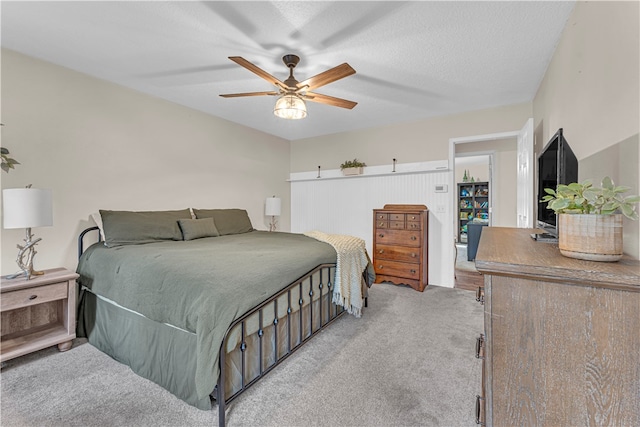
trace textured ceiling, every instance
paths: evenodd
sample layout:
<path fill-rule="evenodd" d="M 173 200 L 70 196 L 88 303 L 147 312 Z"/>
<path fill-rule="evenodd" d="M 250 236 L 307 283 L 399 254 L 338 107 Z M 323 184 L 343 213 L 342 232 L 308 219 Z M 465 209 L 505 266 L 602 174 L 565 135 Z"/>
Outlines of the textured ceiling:
<path fill-rule="evenodd" d="M 416 120 L 467 111 L 531 101 L 541 81 L 572 8 L 574 2 L 459 2 L 346 2 L 342 1 L 252 2 L 19 2 L 1 1 L 1 46 L 290 140 Z M 291 52 L 302 57 L 293 74 L 300 81 L 347 61 L 358 73 L 320 88 L 315 92 L 359 102 L 353 111 L 309 102 L 307 119 L 294 121 L 279 119 L 272 114 L 275 97 L 221 98 L 220 93 L 268 91 L 275 87 L 229 60 L 228 56 L 242 56 L 283 81 L 289 74 L 280 57 Z"/>

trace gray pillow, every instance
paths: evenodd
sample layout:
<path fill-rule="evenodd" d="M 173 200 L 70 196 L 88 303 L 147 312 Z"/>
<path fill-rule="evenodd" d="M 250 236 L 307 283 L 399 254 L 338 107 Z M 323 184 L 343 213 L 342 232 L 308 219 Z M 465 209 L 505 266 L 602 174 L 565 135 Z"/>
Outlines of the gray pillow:
<path fill-rule="evenodd" d="M 174 211 L 143 211 L 139 212 L 129 211 L 118 211 L 100 210 L 105 236 L 105 246 L 112 247 L 131 244 L 139 244 L 165 240 L 182 240 L 182 233 L 177 221 L 180 219 L 191 219 L 190 209 Z"/>
<path fill-rule="evenodd" d="M 220 235 L 212 218 L 204 218 L 200 219 L 181 219 L 177 221 L 182 232 L 183 239 L 186 241 L 207 237 L 216 237 Z"/>
<path fill-rule="evenodd" d="M 206 218 L 213 218 L 216 227 L 221 235 L 239 234 L 253 231 L 252 225 L 246 210 L 240 209 L 192 209 L 197 219 Z"/>

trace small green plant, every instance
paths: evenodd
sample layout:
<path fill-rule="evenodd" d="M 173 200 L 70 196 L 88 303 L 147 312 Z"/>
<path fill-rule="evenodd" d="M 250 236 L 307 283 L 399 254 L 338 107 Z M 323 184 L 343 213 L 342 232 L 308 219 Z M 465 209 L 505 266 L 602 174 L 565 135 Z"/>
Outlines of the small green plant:
<path fill-rule="evenodd" d="M 354 168 L 365 167 L 366 165 L 365 163 L 360 161 L 356 158 L 355 159 L 346 161 L 340 165 L 341 170 L 348 168 Z"/>
<path fill-rule="evenodd" d="M 1 159 L 1 161 L 0 168 L 4 171 L 8 173 L 10 169 L 14 169 L 15 167 L 14 166 L 21 163 L 10 157 L 9 156 L 10 153 L 8 149 L 4 147 L 0 147 Z"/>
<path fill-rule="evenodd" d="M 542 198 L 541 202 L 548 202 L 547 209 L 551 209 L 558 214 L 591 214 L 610 215 L 619 211 L 629 219 L 635 220 L 639 218 L 635 205 L 640 201 L 640 195 L 631 195 L 625 197 L 621 194 L 629 191 L 631 187 L 621 186 L 616 186 L 608 175 L 602 181 L 602 188 L 594 187 L 589 179 L 581 183 L 559 184 L 556 189 L 545 188 L 546 195 Z"/>

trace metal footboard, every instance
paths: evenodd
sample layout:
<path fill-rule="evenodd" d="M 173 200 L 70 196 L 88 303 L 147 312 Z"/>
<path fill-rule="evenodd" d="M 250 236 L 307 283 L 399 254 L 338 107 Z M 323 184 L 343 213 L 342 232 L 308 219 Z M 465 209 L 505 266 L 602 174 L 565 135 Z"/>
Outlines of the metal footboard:
<path fill-rule="evenodd" d="M 322 264 L 317 267 L 266 301 L 258 305 L 233 322 L 226 332 L 219 354 L 220 373 L 217 385 L 211 396 L 217 401 L 219 416 L 219 426 L 225 426 L 225 407 L 282 362 L 311 338 L 344 313 L 345 309 L 332 303 L 333 285 L 332 281 L 335 271 L 335 264 Z M 239 348 L 239 365 L 240 384 L 227 391 L 227 358 L 232 356 L 228 347 Z M 276 354 L 264 354 L 267 338 L 272 346 L 271 350 Z M 248 372 L 248 360 L 254 360 L 252 372 Z M 282 322 L 285 322 L 283 337 L 282 333 Z M 254 339 L 248 340 L 248 334 L 252 334 Z M 257 367 L 255 361 L 257 356 Z"/>

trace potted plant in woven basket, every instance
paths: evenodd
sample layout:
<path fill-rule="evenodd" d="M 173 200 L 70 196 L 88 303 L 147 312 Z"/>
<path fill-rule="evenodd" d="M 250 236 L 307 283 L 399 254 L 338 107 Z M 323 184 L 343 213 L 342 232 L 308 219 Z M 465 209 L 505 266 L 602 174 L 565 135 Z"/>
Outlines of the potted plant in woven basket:
<path fill-rule="evenodd" d="M 360 161 L 356 158 L 355 159 L 346 161 L 339 166 L 342 171 L 343 175 L 360 175 L 363 173 L 363 169 L 366 165 L 365 163 Z"/>
<path fill-rule="evenodd" d="M 624 186 L 616 186 L 609 177 L 605 177 L 602 181 L 601 187 L 594 187 L 589 179 L 581 183 L 571 183 L 567 185 L 558 185 L 556 189 L 545 189 L 546 194 L 541 201 L 548 202 L 547 208 L 553 210 L 558 216 L 558 243 L 561 254 L 568 257 L 594 261 L 618 261 L 623 255 L 622 228 L 622 215 L 632 220 L 638 220 L 638 214 L 635 209 L 640 197 L 636 195 L 628 196 L 622 196 L 631 189 Z"/>

